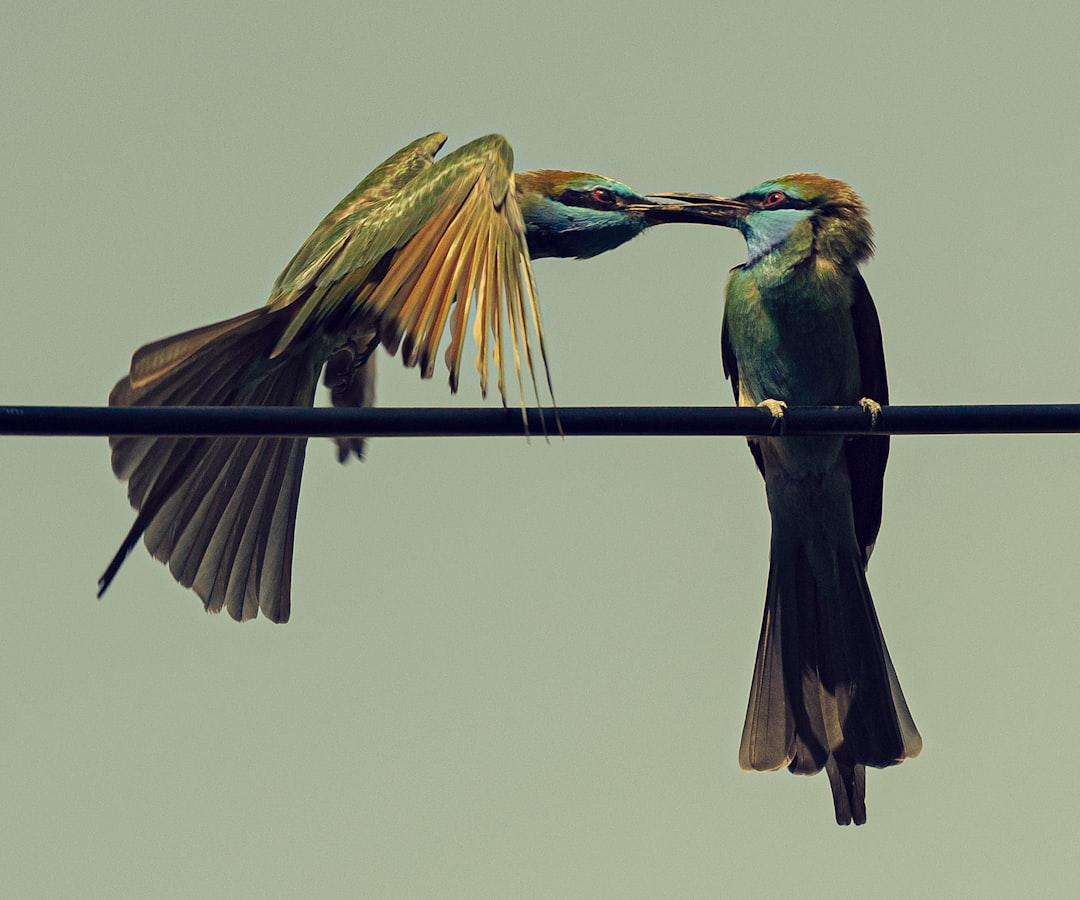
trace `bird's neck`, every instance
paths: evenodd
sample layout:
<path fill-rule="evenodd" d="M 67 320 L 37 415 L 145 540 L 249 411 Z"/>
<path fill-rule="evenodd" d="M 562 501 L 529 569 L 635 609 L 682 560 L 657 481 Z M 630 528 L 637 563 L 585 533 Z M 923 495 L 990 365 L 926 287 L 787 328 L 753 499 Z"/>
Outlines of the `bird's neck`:
<path fill-rule="evenodd" d="M 769 266 L 795 266 L 813 251 L 813 230 L 808 210 L 792 209 L 754 212 L 744 218 L 739 225 L 747 243 L 748 253 L 747 266 L 752 267 L 764 260 L 769 260 Z"/>
<path fill-rule="evenodd" d="M 748 258 L 744 268 L 753 275 L 759 286 L 765 290 L 791 282 L 807 279 L 811 281 L 822 278 L 830 279 L 835 273 L 850 272 L 873 253 L 868 231 L 842 227 L 844 223 L 825 220 L 816 227 L 813 219 L 800 210 L 772 212 L 755 220 L 755 214 L 748 216 L 743 231 L 748 247 Z"/>
<path fill-rule="evenodd" d="M 752 276 L 760 291 L 765 292 L 786 284 L 814 254 L 814 235 L 810 219 L 799 210 L 792 210 L 781 213 L 775 212 L 768 217 L 755 214 L 748 216 L 741 228 L 747 243 L 748 257 L 743 269 Z M 789 212 L 794 215 L 783 215 Z"/>

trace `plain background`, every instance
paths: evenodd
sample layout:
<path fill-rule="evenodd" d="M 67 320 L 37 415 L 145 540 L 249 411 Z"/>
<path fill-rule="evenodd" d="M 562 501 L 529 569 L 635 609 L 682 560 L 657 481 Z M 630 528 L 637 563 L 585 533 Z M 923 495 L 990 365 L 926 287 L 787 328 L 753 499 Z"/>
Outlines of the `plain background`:
<path fill-rule="evenodd" d="M 7 896 L 293 897 L 959 897 L 1072 896 L 1077 881 L 1080 521 L 1077 436 L 894 438 L 881 535 L 869 576 L 889 645 L 926 748 L 919 759 L 869 775 L 867 827 L 835 827 L 827 779 L 741 773 L 736 758 L 767 576 L 768 519 L 762 485 L 742 439 L 409 439 L 373 441 L 367 462 L 339 467 L 326 440 L 310 445 L 296 539 L 293 622 L 284 627 L 211 616 L 139 547 L 101 603 L 94 584 L 133 518 L 102 439 L 3 439 L 0 443 L 0 891 Z M 518 168 L 559 167 L 599 171 L 640 189 L 738 193 L 771 176 L 807 169 L 850 181 L 870 206 L 880 252 L 865 271 L 883 323 L 893 402 L 914 404 L 1080 401 L 1079 4 L 968 3 L 574 4 L 236 3 L 3 3 L 0 403 L 100 405 L 139 344 L 261 305 L 275 276 L 321 217 L 372 167 L 415 136 L 445 129 L 453 146 L 495 130 L 512 140 Z M 592 262 L 542 261 L 536 266 L 560 405 L 730 404 L 716 349 L 725 271 L 745 258 L 742 239 L 728 230 L 672 225 Z M 442 371 L 430 383 L 384 358 L 378 400 L 384 406 L 480 402 L 474 374 L 451 401 Z"/>

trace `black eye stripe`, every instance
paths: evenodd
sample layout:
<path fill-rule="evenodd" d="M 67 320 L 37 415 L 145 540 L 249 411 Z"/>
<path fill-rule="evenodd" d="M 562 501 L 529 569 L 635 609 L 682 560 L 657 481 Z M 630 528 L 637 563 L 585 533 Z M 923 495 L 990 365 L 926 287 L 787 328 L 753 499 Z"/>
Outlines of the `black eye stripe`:
<path fill-rule="evenodd" d="M 799 199 L 785 194 L 785 199 L 774 204 L 767 204 L 767 198 L 772 194 L 781 192 L 769 192 L 769 194 L 764 196 L 747 196 L 742 199 L 762 209 L 774 210 L 781 209 L 794 209 L 799 210 L 813 208 L 816 204 L 813 202 Z"/>
<path fill-rule="evenodd" d="M 556 199 L 564 205 L 600 209 L 608 209 L 618 204 L 618 198 L 614 191 L 602 186 L 598 186 L 585 190 L 566 189 Z M 604 200 L 599 199 L 597 195 L 600 191 L 604 194 Z"/>

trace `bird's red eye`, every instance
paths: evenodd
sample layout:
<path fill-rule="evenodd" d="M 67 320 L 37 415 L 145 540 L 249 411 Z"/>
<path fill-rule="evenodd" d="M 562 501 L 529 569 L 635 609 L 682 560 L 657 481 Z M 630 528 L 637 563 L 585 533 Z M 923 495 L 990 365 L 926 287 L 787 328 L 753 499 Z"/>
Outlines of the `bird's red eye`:
<path fill-rule="evenodd" d="M 788 198 L 782 191 L 770 191 L 766 196 L 764 200 L 764 208 L 775 207 L 783 203 Z"/>
<path fill-rule="evenodd" d="M 592 198 L 599 204 L 607 206 L 613 205 L 616 200 L 612 191 L 606 188 L 599 187 L 592 190 Z"/>

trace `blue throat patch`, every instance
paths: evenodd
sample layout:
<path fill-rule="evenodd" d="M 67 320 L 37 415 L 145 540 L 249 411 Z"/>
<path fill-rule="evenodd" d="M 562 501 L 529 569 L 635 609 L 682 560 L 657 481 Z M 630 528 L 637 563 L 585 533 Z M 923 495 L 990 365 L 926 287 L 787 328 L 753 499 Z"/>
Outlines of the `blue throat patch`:
<path fill-rule="evenodd" d="M 567 206 L 549 198 L 521 204 L 526 227 L 530 256 L 537 258 L 552 256 L 587 258 L 599 255 L 618 246 L 634 237 L 645 228 L 644 220 L 636 216 L 629 216 L 617 210 L 607 211 Z"/>
<path fill-rule="evenodd" d="M 739 226 L 747 243 L 748 251 L 747 265 L 751 265 L 784 243 L 798 224 L 810 218 L 814 211 L 810 209 L 755 210 L 740 221 Z"/>

